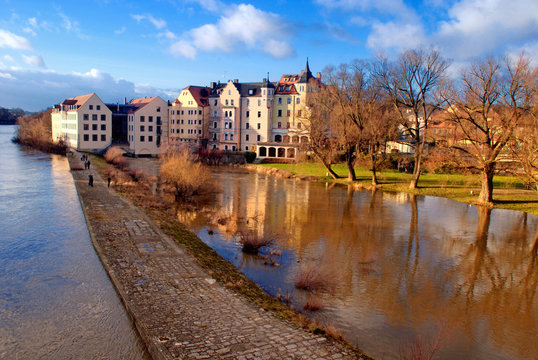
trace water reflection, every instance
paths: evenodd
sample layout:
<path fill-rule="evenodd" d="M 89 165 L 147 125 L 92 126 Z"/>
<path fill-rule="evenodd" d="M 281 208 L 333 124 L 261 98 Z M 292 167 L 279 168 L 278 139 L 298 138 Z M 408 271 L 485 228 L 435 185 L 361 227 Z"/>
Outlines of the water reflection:
<path fill-rule="evenodd" d="M 439 343 L 437 355 L 444 359 L 460 358 L 531 359 L 538 357 L 536 288 L 538 280 L 536 261 L 536 241 L 537 217 L 516 212 L 478 208 L 440 198 L 380 192 L 354 191 L 353 188 L 275 178 L 241 171 L 217 171 L 215 175 L 223 190 L 212 207 L 236 220 L 229 229 L 209 225 L 214 213 L 203 211 L 180 216 L 203 240 L 236 265 L 272 295 L 289 294 L 295 306 L 301 309 L 309 295 L 294 288 L 294 280 L 297 272 L 303 265 L 312 264 L 324 270 L 335 283 L 329 292 L 318 295 L 324 306 L 324 310 L 311 314 L 321 321 L 334 323 L 348 339 L 376 358 L 397 358 L 413 343 Z M 279 267 L 267 266 L 260 258 L 243 256 L 232 232 L 242 225 L 263 235 L 280 234 L 276 247 L 282 250 Z M 215 230 L 213 235 L 208 234 L 208 228 Z"/>

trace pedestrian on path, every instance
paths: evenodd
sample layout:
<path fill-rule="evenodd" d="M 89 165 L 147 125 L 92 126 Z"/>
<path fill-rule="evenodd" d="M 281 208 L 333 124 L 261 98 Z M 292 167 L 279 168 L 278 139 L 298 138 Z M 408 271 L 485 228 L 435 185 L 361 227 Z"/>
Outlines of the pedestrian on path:
<path fill-rule="evenodd" d="M 89 171 L 91 163 L 89 159 L 88 159 L 87 163 L 88 169 Z"/>
<path fill-rule="evenodd" d="M 89 174 L 88 179 L 89 177 L 89 183 L 88 181 L 89 186 L 93 187 L 93 183 L 94 179 L 92 174 Z"/>
<path fill-rule="evenodd" d="M 111 183 L 111 179 L 110 175 L 107 179 L 107 187 L 109 188 Z"/>

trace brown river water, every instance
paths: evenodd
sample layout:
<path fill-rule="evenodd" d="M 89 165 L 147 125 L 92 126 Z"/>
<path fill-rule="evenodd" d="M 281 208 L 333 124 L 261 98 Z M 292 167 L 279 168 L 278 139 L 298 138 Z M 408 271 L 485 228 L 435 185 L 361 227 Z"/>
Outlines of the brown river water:
<path fill-rule="evenodd" d="M 435 359 L 538 359 L 538 300 L 536 295 L 538 280 L 538 265 L 531 251 L 538 227 L 538 217 L 520 212 L 496 209 L 489 210 L 441 198 L 382 192 L 355 191 L 345 186 L 331 186 L 325 183 L 283 179 L 241 170 L 223 169 L 215 171 L 215 179 L 222 191 L 206 211 L 179 212 L 178 217 L 204 241 L 233 263 L 271 295 L 289 299 L 292 305 L 302 311 L 305 304 L 313 299 L 323 308 L 307 314 L 323 323 L 334 326 L 351 342 L 376 359 L 398 359 L 418 353 L 433 354 Z M 249 229 L 256 234 L 275 238 L 276 242 L 259 256 L 243 254 L 235 234 L 240 229 Z M 318 269 L 332 285 L 316 294 L 294 288 L 297 273 L 307 267 Z M 216 216 L 229 219 L 225 225 L 215 224 Z"/>

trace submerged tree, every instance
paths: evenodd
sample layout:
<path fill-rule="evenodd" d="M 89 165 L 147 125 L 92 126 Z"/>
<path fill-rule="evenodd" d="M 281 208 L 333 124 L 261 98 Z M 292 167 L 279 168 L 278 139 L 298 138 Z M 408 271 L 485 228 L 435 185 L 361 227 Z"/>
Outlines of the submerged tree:
<path fill-rule="evenodd" d="M 375 75 L 378 86 L 383 89 L 398 111 L 400 123 L 411 140 L 408 144 L 414 147 L 414 162 L 413 177 L 410 184 L 410 189 L 416 189 L 421 172 L 422 159 L 424 155 L 426 134 L 430 117 L 434 110 L 439 107 L 440 101 L 437 94 L 449 63 L 442 58 L 438 51 L 431 49 L 427 51 L 422 49 L 404 51 L 396 62 L 390 62 L 386 59 L 380 59 L 376 65 Z"/>
<path fill-rule="evenodd" d="M 533 84 L 532 72 L 529 61 L 522 56 L 515 61 L 490 57 L 476 62 L 463 72 L 460 83 L 443 95 L 447 102 L 449 117 L 457 126 L 457 140 L 453 147 L 474 161 L 474 166 L 481 171 L 481 190 L 478 203 L 491 203 L 493 195 L 493 178 L 500 155 L 508 143 L 513 137 L 515 130 L 523 124 L 524 120 L 529 118 L 533 99 L 536 90 Z"/>

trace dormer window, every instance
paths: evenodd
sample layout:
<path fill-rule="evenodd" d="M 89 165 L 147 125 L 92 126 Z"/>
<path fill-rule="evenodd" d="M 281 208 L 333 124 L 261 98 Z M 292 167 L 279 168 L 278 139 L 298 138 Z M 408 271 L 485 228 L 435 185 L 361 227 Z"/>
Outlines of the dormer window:
<path fill-rule="evenodd" d="M 254 95 L 255 93 L 255 89 L 249 89 L 248 91 L 248 95 Z"/>

